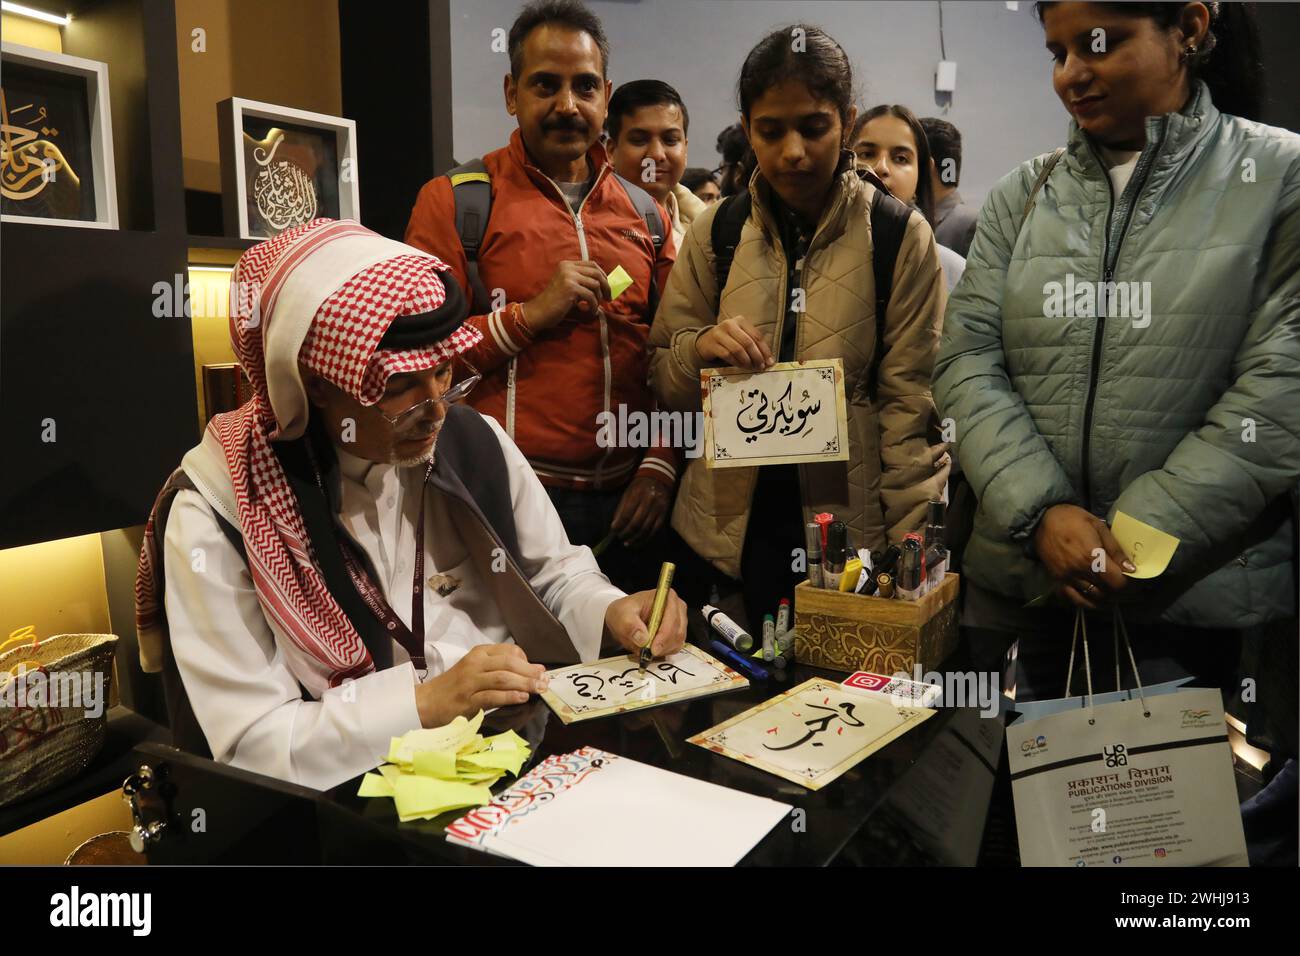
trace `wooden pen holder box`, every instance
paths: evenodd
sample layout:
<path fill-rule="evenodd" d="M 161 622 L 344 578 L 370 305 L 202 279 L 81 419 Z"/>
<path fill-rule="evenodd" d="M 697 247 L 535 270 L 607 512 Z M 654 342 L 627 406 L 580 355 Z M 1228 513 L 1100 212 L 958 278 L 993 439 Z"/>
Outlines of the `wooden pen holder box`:
<path fill-rule="evenodd" d="M 916 602 L 814 588 L 805 580 L 795 590 L 795 658 L 801 663 L 847 672 L 862 670 L 889 676 L 900 672 L 912 675 L 918 663 L 923 673 L 938 666 L 956 647 L 959 575 L 948 573 L 939 586 Z"/>

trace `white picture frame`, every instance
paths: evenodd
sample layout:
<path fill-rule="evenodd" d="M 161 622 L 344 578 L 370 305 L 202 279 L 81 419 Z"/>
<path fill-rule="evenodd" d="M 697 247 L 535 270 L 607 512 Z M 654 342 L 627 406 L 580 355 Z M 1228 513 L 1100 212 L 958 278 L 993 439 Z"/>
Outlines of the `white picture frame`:
<path fill-rule="evenodd" d="M 8 223 L 34 223 L 43 225 L 117 230 L 119 226 L 109 87 L 108 65 L 103 62 L 42 50 L 6 41 L 0 44 L 0 59 L 6 65 L 10 63 L 80 77 L 85 81 L 87 96 L 87 112 L 90 128 L 91 173 L 95 188 L 95 219 L 69 219 L 8 213 L 0 214 L 0 221 Z"/>
<path fill-rule="evenodd" d="M 243 141 L 246 117 L 315 129 L 334 134 L 338 168 L 335 172 L 338 192 L 339 219 L 359 220 L 359 187 L 356 152 L 356 128 L 354 120 L 238 97 L 232 97 L 217 103 L 221 163 L 224 224 L 226 233 L 247 240 L 262 240 L 270 237 L 257 233 L 250 222 L 248 195 L 248 172 Z"/>

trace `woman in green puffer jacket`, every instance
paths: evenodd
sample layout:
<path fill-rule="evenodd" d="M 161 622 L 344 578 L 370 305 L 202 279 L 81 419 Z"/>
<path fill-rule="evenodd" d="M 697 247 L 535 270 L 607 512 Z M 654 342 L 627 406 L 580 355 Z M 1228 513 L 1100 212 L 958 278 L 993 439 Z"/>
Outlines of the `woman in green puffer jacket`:
<path fill-rule="evenodd" d="M 1293 620 L 1296 608 L 1291 495 L 1300 477 L 1300 136 L 1245 119 L 1259 106 L 1258 69 L 1243 52 L 1252 22 L 1238 4 L 1039 3 L 1056 91 L 1073 117 L 1068 145 L 1043 179 L 1051 155 L 1025 163 L 997 184 L 982 208 L 964 279 L 948 302 L 933 392 L 980 502 L 966 556 L 966 624 L 1035 633 L 1019 642 L 1022 691 L 1029 660 L 1042 662 L 1028 682 L 1037 696 L 1061 696 L 1074 606 L 1105 612 L 1121 601 L 1146 682 L 1186 672 L 1232 682 L 1241 629 Z M 1122 574 L 1128 559 L 1108 529 L 1120 511 L 1181 540 L 1163 576 L 1144 582 Z M 1048 592 L 1064 610 L 1026 610 L 1024 604 Z"/>

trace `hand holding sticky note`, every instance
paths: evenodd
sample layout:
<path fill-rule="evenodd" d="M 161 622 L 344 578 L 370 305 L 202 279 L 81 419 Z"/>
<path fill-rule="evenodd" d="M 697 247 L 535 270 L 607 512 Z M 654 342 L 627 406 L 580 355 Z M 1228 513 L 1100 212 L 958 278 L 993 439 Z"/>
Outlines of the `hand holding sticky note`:
<path fill-rule="evenodd" d="M 1143 579 L 1157 577 L 1166 569 L 1181 540 L 1177 538 L 1121 512 L 1116 512 L 1111 531 L 1136 568 L 1135 572 L 1123 572 L 1129 577 Z"/>
<path fill-rule="evenodd" d="M 635 282 L 622 266 L 618 265 L 607 275 L 607 279 L 610 292 L 610 300 L 615 300 Z"/>

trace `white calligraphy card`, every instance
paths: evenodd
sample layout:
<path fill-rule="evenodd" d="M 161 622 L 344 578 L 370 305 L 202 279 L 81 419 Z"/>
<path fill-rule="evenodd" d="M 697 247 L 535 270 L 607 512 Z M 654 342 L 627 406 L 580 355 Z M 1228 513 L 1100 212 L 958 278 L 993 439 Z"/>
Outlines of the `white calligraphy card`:
<path fill-rule="evenodd" d="M 746 678 L 692 645 L 686 644 L 680 651 L 647 665 L 645 673 L 640 673 L 637 662 L 627 655 L 612 657 L 585 664 L 572 665 L 549 672 L 549 687 L 541 696 L 565 724 L 737 689 L 749 686 Z"/>
<path fill-rule="evenodd" d="M 935 714 L 932 709 L 896 706 L 885 700 L 845 690 L 837 683 L 815 677 L 692 738 L 687 741 L 771 773 L 812 790 L 818 790 L 879 749 Z"/>
<path fill-rule="evenodd" d="M 804 462 L 848 461 L 849 445 L 843 364 L 839 358 L 801 362 L 779 363 L 760 373 L 737 368 L 704 369 L 700 372 L 705 431 L 705 456 L 707 467 L 716 468 Z"/>

